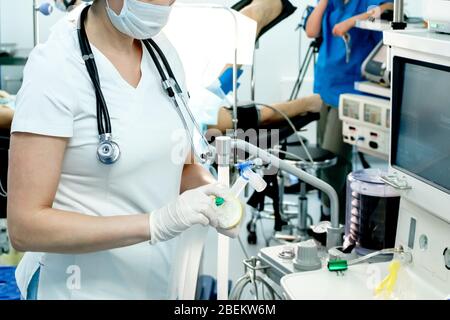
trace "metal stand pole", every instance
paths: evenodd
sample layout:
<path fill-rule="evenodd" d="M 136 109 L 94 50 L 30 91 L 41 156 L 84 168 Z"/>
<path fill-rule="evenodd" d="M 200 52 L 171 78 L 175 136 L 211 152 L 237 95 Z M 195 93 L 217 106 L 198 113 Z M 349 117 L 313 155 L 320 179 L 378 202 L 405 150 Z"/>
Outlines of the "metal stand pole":
<path fill-rule="evenodd" d="M 394 15 L 393 20 L 391 24 L 392 29 L 397 30 L 401 30 L 406 29 L 407 25 L 408 24 L 404 22 L 404 0 L 394 0 Z"/>
<path fill-rule="evenodd" d="M 256 49 L 260 48 L 259 47 L 259 42 L 257 42 L 255 46 L 255 49 L 253 55 L 253 63 L 251 67 L 251 101 L 255 101 L 256 100 L 255 91 L 255 67 Z"/>
<path fill-rule="evenodd" d="M 307 238 L 307 220 L 308 212 L 307 214 L 308 205 L 308 201 L 306 193 L 306 184 L 302 181 L 300 184 L 299 205 L 298 227 L 299 236 L 301 240 L 303 240 Z"/>
<path fill-rule="evenodd" d="M 217 300 L 228 300 L 228 295 L 229 257 L 230 243 L 230 239 L 222 234 L 218 234 L 218 249 L 217 272 L 217 281 L 218 285 L 217 292 Z M 231 138 L 227 136 L 221 136 L 216 138 L 216 149 L 218 165 L 218 182 L 227 187 L 229 187 L 230 181 L 230 166 L 231 144 Z"/>
<path fill-rule="evenodd" d="M 38 12 L 37 7 L 38 9 L 37 0 L 33 0 L 33 36 L 34 48 L 39 42 L 39 29 Z"/>
<path fill-rule="evenodd" d="M 299 70 L 298 75 L 290 96 L 289 100 L 293 100 L 293 99 L 297 98 L 300 91 L 305 77 L 310 65 L 312 59 L 314 59 L 314 65 L 316 60 L 315 55 L 318 51 L 320 46 L 320 39 L 316 39 L 311 42 L 309 46 L 304 60 Z"/>

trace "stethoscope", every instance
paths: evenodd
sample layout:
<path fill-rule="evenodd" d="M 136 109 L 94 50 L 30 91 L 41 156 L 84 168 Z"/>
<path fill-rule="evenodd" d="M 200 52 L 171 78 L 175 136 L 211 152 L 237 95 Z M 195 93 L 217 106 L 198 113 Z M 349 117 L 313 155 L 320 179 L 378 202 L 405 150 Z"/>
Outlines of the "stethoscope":
<path fill-rule="evenodd" d="M 161 78 L 163 88 L 166 93 L 172 102 L 189 136 L 191 147 L 197 157 L 204 163 L 213 159 L 214 154 L 208 142 L 201 132 L 201 130 L 188 106 L 187 100 L 166 58 L 159 46 L 151 39 L 147 39 L 142 41 L 152 59 Z M 99 144 L 97 148 L 97 157 L 100 162 L 107 165 L 115 163 L 120 157 L 121 153 L 119 145 L 113 140 L 111 124 L 110 118 L 106 102 L 101 89 L 98 71 L 89 41 L 85 28 L 85 22 L 90 5 L 82 10 L 78 24 L 78 36 L 82 57 L 84 61 L 89 75 L 94 87 L 96 98 L 97 120 L 97 124 L 99 136 Z M 196 153 L 192 134 L 189 128 L 185 118 L 180 108 L 180 104 L 182 104 L 195 128 L 199 133 L 202 141 L 207 150 L 203 152 Z M 159 60 L 161 60 L 166 72 L 165 72 Z M 156 52 L 160 58 L 157 57 Z"/>

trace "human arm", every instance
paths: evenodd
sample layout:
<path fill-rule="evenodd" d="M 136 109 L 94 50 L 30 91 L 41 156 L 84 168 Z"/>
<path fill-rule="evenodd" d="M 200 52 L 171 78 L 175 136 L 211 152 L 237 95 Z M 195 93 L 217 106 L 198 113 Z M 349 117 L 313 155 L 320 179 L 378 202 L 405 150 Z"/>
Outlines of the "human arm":
<path fill-rule="evenodd" d="M 320 96 L 316 94 L 308 96 L 285 102 L 276 103 L 269 106 L 262 105 L 258 105 L 260 108 L 260 118 L 259 120 L 261 125 L 269 125 L 284 120 L 284 117 L 278 112 L 272 109 L 273 108 L 282 112 L 290 118 L 309 112 L 319 112 L 323 102 L 322 101 Z M 216 126 L 210 126 L 210 128 L 217 129 L 223 132 L 232 128 L 232 114 L 226 107 L 219 108 L 217 124 Z"/>
<path fill-rule="evenodd" d="M 304 97 L 290 101 L 278 103 L 272 105 L 273 108 L 280 111 L 290 118 L 310 112 L 319 112 L 323 102 L 319 94 L 314 94 L 309 96 Z M 267 125 L 282 121 L 285 119 L 280 113 L 266 106 L 261 106 L 261 114 L 260 125 Z"/>
<path fill-rule="evenodd" d="M 67 139 L 63 138 L 16 132 L 12 134 L 10 152 L 10 164 L 8 182 L 8 228 L 13 247 L 20 251 L 31 251 L 61 253 L 86 253 L 128 246 L 150 240 L 154 243 L 172 238 L 195 224 L 216 225 L 215 212 L 209 195 L 221 193 L 215 186 L 209 185 L 183 193 L 175 201 L 150 213 L 114 216 L 94 216 L 52 208 L 59 180 Z"/>
<path fill-rule="evenodd" d="M 92 216 L 74 212 L 59 210 L 52 207 L 59 180 L 67 139 L 63 138 L 23 133 L 13 133 L 11 138 L 9 171 L 8 180 L 8 228 L 13 247 L 20 251 L 33 251 L 63 253 L 85 253 L 127 246 L 149 240 L 150 236 L 148 220 L 148 214 L 128 215 L 109 217 Z"/>
<path fill-rule="evenodd" d="M 377 18 L 385 11 L 393 8 L 393 3 L 384 3 L 379 6 L 375 7 L 370 7 L 369 11 L 354 16 L 339 23 L 334 26 L 333 31 L 333 35 L 338 36 L 344 36 L 351 28 L 355 27 L 357 21 L 366 20 L 372 17 Z"/>
<path fill-rule="evenodd" d="M 180 194 L 188 190 L 202 186 L 208 184 L 212 184 L 217 182 L 208 170 L 207 170 L 201 165 L 195 162 L 195 160 L 192 154 L 189 154 L 186 159 L 186 161 L 183 168 L 180 189 Z"/>
<path fill-rule="evenodd" d="M 316 6 L 311 14 L 308 19 L 306 25 L 306 33 L 309 38 L 316 38 L 320 36 L 322 27 L 322 22 L 323 16 L 327 8 L 328 4 L 328 0 L 320 0 L 317 6 Z"/>

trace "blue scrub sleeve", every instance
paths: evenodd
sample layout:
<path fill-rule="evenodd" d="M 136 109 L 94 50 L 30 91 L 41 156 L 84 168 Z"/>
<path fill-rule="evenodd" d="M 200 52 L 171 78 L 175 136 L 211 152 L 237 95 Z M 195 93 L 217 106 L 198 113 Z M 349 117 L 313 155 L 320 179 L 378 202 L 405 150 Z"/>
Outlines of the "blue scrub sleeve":
<path fill-rule="evenodd" d="M 329 0 L 328 3 L 326 10 L 327 11 L 333 11 L 335 6 L 334 3 L 334 1 L 338 1 L 336 0 Z M 317 4 L 321 1 L 319 0 L 317 2 Z"/>
<path fill-rule="evenodd" d="M 378 6 L 385 3 L 391 3 L 394 1 L 390 0 L 366 0 L 367 4 L 367 7 L 374 6 Z"/>

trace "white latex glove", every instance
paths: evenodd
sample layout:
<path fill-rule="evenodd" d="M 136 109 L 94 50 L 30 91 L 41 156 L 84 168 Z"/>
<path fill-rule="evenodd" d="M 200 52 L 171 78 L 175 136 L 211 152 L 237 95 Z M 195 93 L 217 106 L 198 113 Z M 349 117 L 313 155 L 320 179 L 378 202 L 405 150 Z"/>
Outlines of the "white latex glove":
<path fill-rule="evenodd" d="M 231 229 L 216 228 L 218 233 L 222 234 L 230 238 L 235 239 L 239 235 L 240 229 L 242 222 L 245 219 L 242 219 L 241 223 L 239 224 L 240 225 Z"/>
<path fill-rule="evenodd" d="M 149 219 L 150 227 L 150 240 L 151 244 L 171 239 L 178 235 L 192 226 L 196 224 L 200 224 L 205 226 L 210 225 L 217 228 L 218 223 L 217 212 L 217 208 L 215 204 L 215 197 L 227 198 L 229 193 L 228 189 L 218 184 L 210 184 L 195 189 L 189 190 L 181 194 L 174 202 L 152 212 Z"/>

